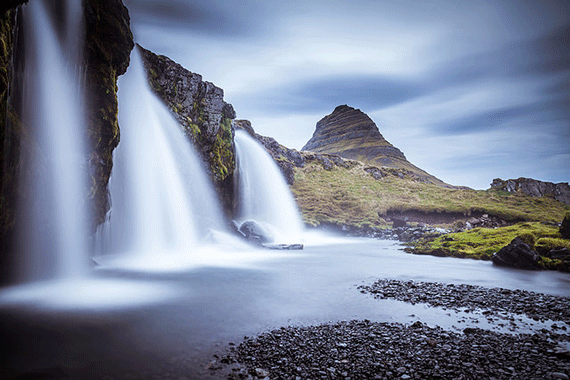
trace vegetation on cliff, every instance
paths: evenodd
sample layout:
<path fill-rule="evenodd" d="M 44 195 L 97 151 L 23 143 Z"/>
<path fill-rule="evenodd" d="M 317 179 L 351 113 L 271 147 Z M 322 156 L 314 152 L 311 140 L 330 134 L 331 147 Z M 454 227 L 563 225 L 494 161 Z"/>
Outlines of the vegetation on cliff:
<path fill-rule="evenodd" d="M 105 221 L 105 216 L 110 207 L 107 188 L 113 165 L 112 154 L 120 139 L 120 133 L 118 119 L 117 81 L 119 76 L 125 73 L 129 63 L 130 53 L 134 46 L 133 37 L 130 27 L 130 20 L 127 8 L 123 4 L 121 0 L 86 0 L 84 4 L 86 37 L 85 54 L 88 133 L 90 152 L 89 162 L 90 166 L 90 197 L 93 208 L 93 227 Z"/>
<path fill-rule="evenodd" d="M 104 220 L 109 207 L 107 186 L 112 167 L 112 153 L 119 140 L 119 127 L 117 121 L 118 106 L 117 99 L 117 77 L 126 71 L 129 61 L 130 52 L 134 46 L 130 29 L 128 12 L 121 0 L 85 0 L 84 4 L 85 26 L 85 51 L 83 64 L 86 81 L 86 92 L 89 96 L 86 101 L 89 159 L 90 193 L 85 195 L 93 206 L 93 229 Z M 34 149 L 32 142 L 27 141 L 27 128 L 22 124 L 20 115 L 26 111 L 21 109 L 20 79 L 23 75 L 24 63 L 20 56 L 23 49 L 18 39 L 17 29 L 16 10 L 3 8 L 0 14 L 0 137 L 2 144 L 0 149 L 1 181 L 0 208 L 0 245 L 2 254 L 0 258 L 0 266 L 3 271 L 10 266 L 9 260 L 13 258 L 12 252 L 16 226 L 18 222 L 15 211 L 18 198 L 27 196 L 24 190 L 18 187 L 20 172 L 20 151 L 27 149 Z M 15 7 L 26 1 L 10 1 Z"/>
<path fill-rule="evenodd" d="M 197 148 L 205 162 L 226 211 L 230 213 L 233 194 L 233 174 L 235 167 L 235 156 L 231 126 L 232 121 L 235 117 L 235 112 L 232 105 L 227 103 L 223 99 L 223 90 L 212 83 L 202 80 L 202 76 L 191 72 L 167 57 L 162 55 L 157 55 L 139 46 L 151 88 L 166 104 L 180 123 L 185 133 Z"/>

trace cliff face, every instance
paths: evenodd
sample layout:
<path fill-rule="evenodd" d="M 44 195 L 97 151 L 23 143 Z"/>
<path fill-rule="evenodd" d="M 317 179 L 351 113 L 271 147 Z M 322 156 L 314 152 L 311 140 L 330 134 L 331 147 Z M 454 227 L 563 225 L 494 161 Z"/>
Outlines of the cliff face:
<path fill-rule="evenodd" d="M 544 182 L 528 178 L 522 178 L 515 179 L 503 180 L 499 178 L 493 180 L 491 184 L 491 189 L 506 191 L 511 193 L 520 192 L 535 197 L 549 196 L 567 205 L 570 205 L 570 185 L 567 183 L 558 183 Z"/>
<path fill-rule="evenodd" d="M 223 99 L 223 90 L 211 83 L 203 80 L 201 75 L 189 71 L 167 57 L 155 54 L 139 46 L 151 87 L 156 94 L 166 103 L 182 126 L 186 134 L 194 143 L 200 152 L 209 170 L 225 210 L 230 212 L 232 208 L 233 180 L 233 175 L 235 167 L 235 156 L 231 124 L 236 115 L 232 105 L 227 103 Z"/>
<path fill-rule="evenodd" d="M 449 186 L 440 180 L 410 163 L 401 151 L 388 142 L 381 134 L 373 121 L 364 112 L 345 105 L 337 106 L 331 114 L 326 116 L 317 123 L 315 132 L 312 137 L 302 149 L 304 151 L 311 151 L 317 153 L 325 153 L 338 155 L 345 158 L 357 160 L 372 165 L 391 168 L 404 169 L 416 175 L 424 181 L 443 186 Z"/>
<path fill-rule="evenodd" d="M 90 196 L 93 207 L 94 227 L 103 222 L 110 206 L 108 196 L 108 184 L 112 169 L 112 152 L 119 143 L 120 135 L 118 120 L 117 80 L 119 76 L 125 73 L 129 63 L 130 53 L 134 46 L 133 38 L 130 28 L 130 20 L 127 8 L 123 4 L 121 0 L 84 0 L 86 42 L 85 55 L 87 107 L 88 131 L 88 144 L 91 149 L 89 158 L 91 185 Z"/>
<path fill-rule="evenodd" d="M 118 106 L 116 94 L 118 76 L 124 73 L 129 63 L 130 52 L 134 45 L 131 31 L 128 12 L 121 0 L 84 0 L 85 28 L 85 51 L 83 64 L 86 80 L 86 103 L 89 158 L 90 192 L 87 196 L 93 207 L 93 229 L 104 220 L 109 207 L 107 186 L 112 168 L 112 153 L 119 141 L 119 128 L 117 120 Z M 3 143 L 0 147 L 1 183 L 0 206 L 0 266 L 2 270 L 9 266 L 10 253 L 13 248 L 13 241 L 15 226 L 18 222 L 14 211 L 18 198 L 27 196 L 23 190 L 18 188 L 18 179 L 20 175 L 20 149 L 29 149 L 23 143 L 28 135 L 26 126 L 21 124 L 22 111 L 19 102 L 18 78 L 22 76 L 23 64 L 18 59 L 19 43 L 17 33 L 16 9 L 3 10 L 0 15 L 0 139 Z M 26 1 L 11 1 L 17 5 Z"/>

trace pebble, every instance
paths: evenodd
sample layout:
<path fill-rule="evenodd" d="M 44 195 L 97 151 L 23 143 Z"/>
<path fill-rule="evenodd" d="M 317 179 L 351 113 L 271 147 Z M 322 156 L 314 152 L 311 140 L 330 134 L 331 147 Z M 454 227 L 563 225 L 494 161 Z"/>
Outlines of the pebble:
<path fill-rule="evenodd" d="M 238 346 L 231 345 L 221 362 L 233 367 L 228 377 L 235 379 L 299 379 L 439 379 L 456 378 L 460 379 L 485 378 L 501 380 L 514 378 L 529 379 L 570 379 L 570 336 L 561 327 L 524 334 L 504 333 L 469 327 L 460 332 L 445 330 L 440 327 L 429 327 L 418 320 L 410 325 L 399 323 L 373 322 L 366 320 L 354 320 L 309 326 L 288 326 L 253 337 L 246 337 Z M 513 315 L 524 314 L 538 321 L 553 320 L 566 324 L 570 322 L 570 298 L 518 290 L 462 285 L 382 279 L 371 285 L 358 287 L 362 293 L 372 294 L 376 298 L 390 298 L 409 303 L 420 303 L 468 312 L 479 310 L 489 319 L 500 318 L 514 323 Z M 212 367 L 212 372 L 218 371 L 218 367 Z"/>

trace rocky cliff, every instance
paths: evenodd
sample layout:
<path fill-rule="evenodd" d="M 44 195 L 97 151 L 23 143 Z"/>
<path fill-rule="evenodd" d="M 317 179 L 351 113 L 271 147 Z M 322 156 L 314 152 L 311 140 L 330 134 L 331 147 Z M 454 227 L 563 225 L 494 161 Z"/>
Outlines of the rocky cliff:
<path fill-rule="evenodd" d="M 557 183 L 545 182 L 528 178 L 522 178 L 503 180 L 499 178 L 493 180 L 491 184 L 491 189 L 500 190 L 513 193 L 520 192 L 535 197 L 540 197 L 549 196 L 567 205 L 570 205 L 570 185 L 567 183 Z"/>
<path fill-rule="evenodd" d="M 236 115 L 232 105 L 227 103 L 223 99 L 223 90 L 212 83 L 202 80 L 202 76 L 191 72 L 167 57 L 155 54 L 139 46 L 151 87 L 156 94 L 168 105 L 182 126 L 186 134 L 194 143 L 200 152 L 212 177 L 226 211 L 231 210 L 233 186 L 233 174 L 235 167 L 235 157 L 231 124 Z"/>
<path fill-rule="evenodd" d="M 333 154 L 346 158 L 357 160 L 374 166 L 403 169 L 415 174 L 419 178 L 427 182 L 446 187 L 450 186 L 440 180 L 412 164 L 408 161 L 402 152 L 387 141 L 381 134 L 375 123 L 363 111 L 344 105 L 335 108 L 332 113 L 324 117 L 317 123 L 315 132 L 312 137 L 302 149 L 304 151 Z"/>
<path fill-rule="evenodd" d="M 109 203 L 107 187 L 112 167 L 112 153 L 119 141 L 117 90 L 117 77 L 124 73 L 129 63 L 130 52 L 134 46 L 128 11 L 121 0 L 84 0 L 85 36 L 84 69 L 86 80 L 86 92 L 89 96 L 86 101 L 89 160 L 90 192 L 87 196 L 93 206 L 93 229 L 103 221 L 109 208 Z M 18 78 L 22 76 L 23 64 L 18 56 L 18 52 L 21 48 L 17 39 L 18 24 L 16 8 L 7 9 L 8 4 L 4 4 L 0 16 L 0 137 L 2 143 L 0 147 L 1 183 L 0 206 L 0 246 L 2 254 L 0 258 L 2 270 L 8 266 L 9 253 L 13 248 L 13 237 L 17 220 L 14 212 L 18 197 L 26 197 L 25 192 L 17 186 L 20 167 L 20 149 L 27 149 L 23 143 L 28 135 L 26 126 L 21 123 L 18 88 Z M 11 1 L 15 6 L 25 1 Z"/>

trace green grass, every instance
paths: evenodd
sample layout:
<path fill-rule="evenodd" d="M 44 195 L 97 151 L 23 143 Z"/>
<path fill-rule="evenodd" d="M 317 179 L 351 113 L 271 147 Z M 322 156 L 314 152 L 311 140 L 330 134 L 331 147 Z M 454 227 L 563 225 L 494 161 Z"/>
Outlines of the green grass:
<path fill-rule="evenodd" d="M 316 226 L 322 223 L 345 224 L 357 226 L 368 225 L 381 227 L 386 224 L 383 218 L 386 214 L 401 213 L 412 211 L 427 214 L 458 214 L 467 217 L 473 214 L 486 213 L 512 223 L 520 221 L 553 222 L 560 222 L 570 207 L 563 204 L 549 197 L 535 198 L 519 193 L 510 193 L 493 190 L 450 189 L 424 182 L 403 170 L 394 169 L 384 170 L 387 175 L 377 180 L 369 173 L 364 171 L 365 165 L 360 162 L 348 168 L 335 166 L 330 170 L 326 170 L 318 163 L 310 162 L 303 168 L 295 168 L 295 182 L 292 189 L 306 223 Z"/>

